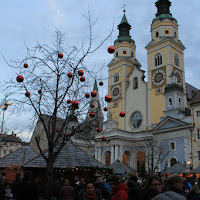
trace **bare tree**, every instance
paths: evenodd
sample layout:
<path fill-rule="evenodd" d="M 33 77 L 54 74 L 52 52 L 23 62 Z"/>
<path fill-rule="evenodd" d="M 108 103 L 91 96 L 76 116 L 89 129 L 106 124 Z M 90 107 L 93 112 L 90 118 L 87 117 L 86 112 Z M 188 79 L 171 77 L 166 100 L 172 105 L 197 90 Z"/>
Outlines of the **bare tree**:
<path fill-rule="evenodd" d="M 169 153 L 169 149 L 166 149 L 164 144 L 164 141 L 159 140 L 158 136 L 154 135 L 151 138 L 150 136 L 146 142 L 145 147 L 147 153 L 145 158 L 147 162 L 148 172 L 151 173 L 156 171 L 157 168 L 158 170 L 158 165 L 162 163 L 165 159 L 166 157 Z"/>
<path fill-rule="evenodd" d="M 48 183 L 51 183 L 53 179 L 53 164 L 62 148 L 71 137 L 79 134 L 89 136 L 92 128 L 91 124 L 83 120 L 87 112 L 87 106 L 89 102 L 85 97 L 86 86 L 87 87 L 91 85 L 89 79 L 94 77 L 94 73 L 86 67 L 84 61 L 87 56 L 95 52 L 105 41 L 110 35 L 101 42 L 97 46 L 93 47 L 94 38 L 93 40 L 92 28 L 94 24 L 91 20 L 91 16 L 89 11 L 88 23 L 89 21 L 89 41 L 86 49 L 83 44 L 80 49 L 73 46 L 67 46 L 64 42 L 64 35 L 60 31 L 56 31 L 56 39 L 54 45 L 50 46 L 46 44 L 37 43 L 35 47 L 31 49 L 26 46 L 27 52 L 27 57 L 20 61 L 12 61 L 8 63 L 11 67 L 19 69 L 19 74 L 17 74 L 17 80 L 12 80 L 6 84 L 7 94 L 7 99 L 13 97 L 13 106 L 15 105 L 15 110 L 33 110 L 36 117 L 42 122 L 48 142 L 48 156 L 45 155 L 40 146 L 39 142 L 36 137 L 36 142 L 40 151 L 40 152 L 47 164 L 47 179 Z M 69 128 L 71 117 L 70 116 L 76 117 L 82 122 L 74 128 Z M 48 121 L 44 116 L 49 116 Z"/>

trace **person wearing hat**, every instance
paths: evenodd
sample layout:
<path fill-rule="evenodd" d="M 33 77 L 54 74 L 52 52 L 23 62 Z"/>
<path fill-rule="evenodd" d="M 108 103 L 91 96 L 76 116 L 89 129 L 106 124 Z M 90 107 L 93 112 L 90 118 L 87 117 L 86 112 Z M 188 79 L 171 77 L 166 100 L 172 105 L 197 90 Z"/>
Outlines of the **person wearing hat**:
<path fill-rule="evenodd" d="M 106 187 L 104 186 L 104 182 L 102 177 L 98 177 L 95 182 L 94 184 L 95 188 L 100 190 L 101 192 L 102 198 L 106 200 L 110 200 L 110 196 L 108 191 Z"/>
<path fill-rule="evenodd" d="M 117 176 L 111 175 L 113 176 L 109 177 L 107 181 L 111 188 L 112 192 L 112 200 L 129 200 L 128 192 L 129 190 L 128 186 L 122 183 L 120 183 L 119 178 Z"/>

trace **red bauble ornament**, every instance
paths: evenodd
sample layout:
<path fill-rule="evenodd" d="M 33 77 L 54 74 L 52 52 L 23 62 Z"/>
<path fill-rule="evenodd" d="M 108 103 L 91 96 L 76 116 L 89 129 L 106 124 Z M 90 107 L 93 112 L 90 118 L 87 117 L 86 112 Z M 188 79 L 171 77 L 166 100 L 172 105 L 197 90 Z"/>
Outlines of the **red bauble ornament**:
<path fill-rule="evenodd" d="M 57 57 L 62 59 L 63 58 L 63 54 L 61 53 L 60 53 L 57 55 L 59 56 Z"/>
<path fill-rule="evenodd" d="M 106 107 L 104 107 L 104 111 L 108 111 L 108 108 Z"/>
<path fill-rule="evenodd" d="M 107 50 L 109 51 L 107 52 L 111 54 L 115 52 L 115 48 L 113 46 L 109 46 Z"/>
<path fill-rule="evenodd" d="M 72 106 L 76 109 L 78 109 L 78 101 L 73 101 L 72 104 Z"/>
<path fill-rule="evenodd" d="M 79 70 L 78 73 L 79 76 L 83 76 L 84 73 L 83 70 Z"/>
<path fill-rule="evenodd" d="M 30 92 L 27 91 L 25 94 L 26 97 L 29 97 L 30 96 Z"/>
<path fill-rule="evenodd" d="M 28 68 L 28 64 L 26 63 L 24 63 L 24 68 Z"/>
<path fill-rule="evenodd" d="M 189 157 L 192 158 L 192 156 Z"/>
<path fill-rule="evenodd" d="M 80 77 L 80 81 L 83 82 L 85 81 L 85 77 L 81 76 L 83 77 Z"/>
<path fill-rule="evenodd" d="M 67 103 L 70 104 L 71 102 L 70 98 L 69 100 L 68 98 Z"/>
<path fill-rule="evenodd" d="M 20 83 L 24 81 L 24 79 L 22 75 L 18 75 L 16 79 L 18 83 L 19 81 Z"/>
<path fill-rule="evenodd" d="M 43 92 L 40 90 L 38 90 L 38 93 L 41 94 Z"/>
<path fill-rule="evenodd" d="M 191 152 L 190 153 L 191 155 Z"/>
<path fill-rule="evenodd" d="M 112 98 L 112 96 L 110 95 L 106 95 L 105 98 L 106 103 L 107 102 L 111 102 Z"/>
<path fill-rule="evenodd" d="M 89 98 L 90 96 L 89 92 L 88 94 L 87 92 L 85 95 L 86 98 Z"/>
<path fill-rule="evenodd" d="M 101 80 L 99 83 L 100 86 L 103 86 L 103 82 Z"/>
<path fill-rule="evenodd" d="M 196 141 L 196 139 L 193 139 L 193 141 Z"/>
<path fill-rule="evenodd" d="M 95 117 L 95 113 L 94 112 L 90 112 L 89 115 L 91 118 Z"/>
<path fill-rule="evenodd" d="M 120 114 L 120 117 L 125 117 L 125 112 L 120 112 L 119 116 Z"/>
<path fill-rule="evenodd" d="M 106 139 L 106 137 L 104 135 L 102 138 L 102 141 L 105 141 Z"/>
<path fill-rule="evenodd" d="M 94 104 L 90 104 L 90 105 L 93 109 L 95 106 Z"/>
<path fill-rule="evenodd" d="M 72 73 L 70 72 L 66 75 L 70 78 L 72 78 Z"/>
<path fill-rule="evenodd" d="M 93 96 L 94 98 L 97 94 L 97 92 L 93 91 L 91 93 L 92 98 Z"/>
<path fill-rule="evenodd" d="M 185 149 L 185 146 L 184 147 Z"/>
<path fill-rule="evenodd" d="M 66 133 L 66 136 L 70 136 L 71 134 L 70 133 Z"/>
<path fill-rule="evenodd" d="M 101 128 L 96 128 L 96 130 L 98 133 L 101 132 Z"/>
<path fill-rule="evenodd" d="M 60 132 L 60 129 L 56 129 L 56 132 Z"/>

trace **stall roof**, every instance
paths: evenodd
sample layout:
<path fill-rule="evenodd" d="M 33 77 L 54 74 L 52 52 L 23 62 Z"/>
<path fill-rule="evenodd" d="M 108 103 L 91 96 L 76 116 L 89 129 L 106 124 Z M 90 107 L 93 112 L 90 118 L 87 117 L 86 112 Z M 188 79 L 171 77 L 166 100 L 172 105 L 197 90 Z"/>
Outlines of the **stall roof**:
<path fill-rule="evenodd" d="M 175 164 L 171 167 L 166 169 L 163 173 L 167 173 L 176 174 L 174 173 L 179 174 L 191 172 L 189 171 L 191 170 L 184 165 L 180 163 L 177 163 Z"/>
<path fill-rule="evenodd" d="M 125 165 L 118 160 L 116 161 L 112 164 L 109 166 L 109 168 L 114 170 L 113 173 L 118 174 L 134 173 L 138 172 L 137 171 L 131 167 L 127 165 Z"/>
<path fill-rule="evenodd" d="M 74 145 L 70 142 L 67 142 L 60 152 L 54 163 L 54 168 L 71 168 L 80 166 L 85 167 L 94 167 L 105 168 L 105 166 L 101 163 L 88 154 L 84 151 Z M 46 162 L 41 155 L 38 155 L 38 156 L 29 161 L 25 163 L 22 167 L 27 168 L 45 168 L 47 167 Z M 48 151 L 47 152 L 46 150 L 45 155 L 48 155 Z"/>

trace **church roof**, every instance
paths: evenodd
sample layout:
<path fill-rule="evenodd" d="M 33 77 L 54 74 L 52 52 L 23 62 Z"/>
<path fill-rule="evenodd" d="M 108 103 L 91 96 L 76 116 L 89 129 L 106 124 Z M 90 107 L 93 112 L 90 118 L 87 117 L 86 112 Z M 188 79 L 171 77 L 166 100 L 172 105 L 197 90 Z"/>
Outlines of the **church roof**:
<path fill-rule="evenodd" d="M 177 83 L 170 83 L 172 84 L 168 84 L 165 88 L 165 90 L 164 94 L 165 94 L 176 91 L 183 92 L 183 87 Z"/>
<path fill-rule="evenodd" d="M 128 21 L 125 14 L 124 14 L 122 19 L 119 25 L 117 26 L 119 26 L 124 23 L 129 24 L 127 25 L 131 26 L 128 22 Z"/>
<path fill-rule="evenodd" d="M 190 103 L 191 104 L 193 104 L 200 103 L 200 90 Z"/>
<path fill-rule="evenodd" d="M 0 167 L 2 168 L 6 168 L 11 167 L 11 164 L 13 164 L 13 166 L 18 166 L 18 165 L 22 166 L 25 163 L 37 156 L 38 156 L 38 154 L 32 150 L 30 146 L 24 146 L 11 153 L 0 159 Z"/>
<path fill-rule="evenodd" d="M 98 91 L 98 88 L 96 78 L 95 80 L 93 90 Z"/>
<path fill-rule="evenodd" d="M 193 99 L 197 94 L 199 90 L 193 86 L 187 83 L 186 84 L 186 90 L 187 100 L 189 101 L 193 100 Z"/>
<path fill-rule="evenodd" d="M 70 168 L 82 166 L 83 167 L 94 167 L 105 168 L 105 166 L 101 163 L 95 159 L 84 151 L 74 145 L 70 142 L 66 142 L 65 146 L 63 147 L 55 161 L 54 166 L 54 168 Z M 39 155 L 25 163 L 22 167 L 39 168 L 45 168 L 47 167 L 46 162 L 42 156 L 40 155 Z M 48 155 L 48 151 L 46 151 L 45 153 L 46 157 Z"/>

